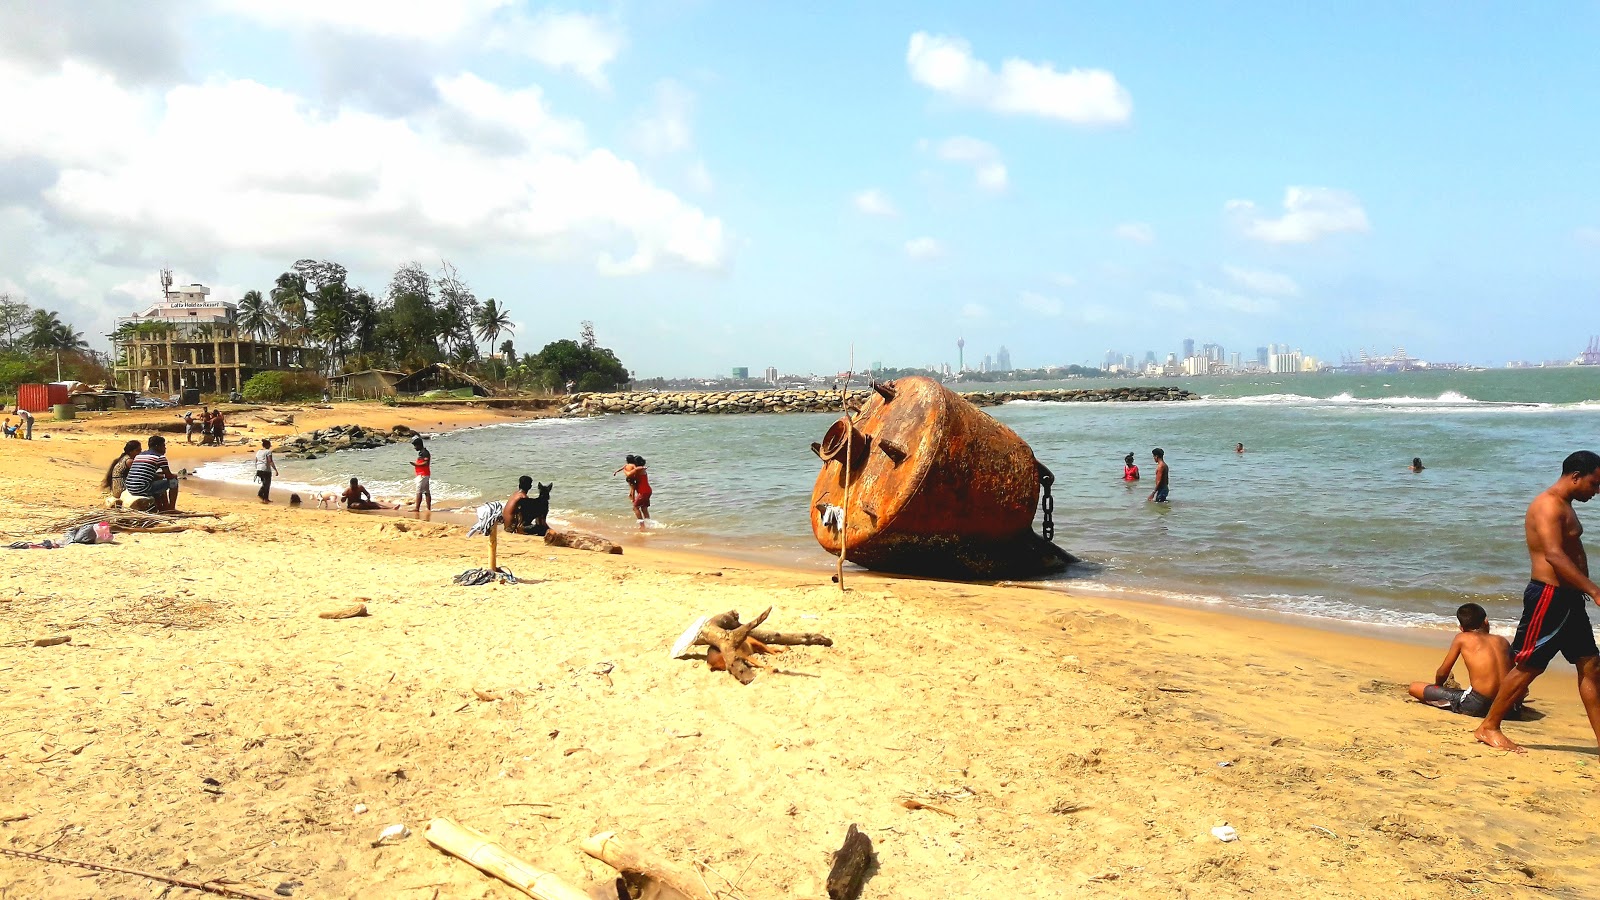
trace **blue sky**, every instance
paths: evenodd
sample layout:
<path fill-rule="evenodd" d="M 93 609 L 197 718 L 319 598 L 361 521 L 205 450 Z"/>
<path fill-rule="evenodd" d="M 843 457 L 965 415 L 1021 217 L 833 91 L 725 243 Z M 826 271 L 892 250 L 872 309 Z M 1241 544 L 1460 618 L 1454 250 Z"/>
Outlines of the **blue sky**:
<path fill-rule="evenodd" d="M 1281 4 L 736 4 L 690 0 L 580 7 L 508 1 L 159 0 L 125 7 L 72 2 L 0 9 L 0 114 L 35 125 L 0 137 L 0 290 L 58 310 L 95 335 L 151 295 L 162 264 L 227 296 L 262 287 L 299 256 L 336 259 L 374 291 L 401 262 L 451 260 L 480 295 L 510 304 L 520 350 L 573 334 L 585 318 L 639 375 L 724 374 L 731 366 L 825 372 L 877 360 L 896 366 L 952 362 L 961 335 L 970 361 L 1005 344 L 1019 367 L 1099 360 L 1106 350 L 1168 353 L 1187 336 L 1246 352 L 1276 340 L 1328 359 L 1361 348 L 1475 363 L 1571 357 L 1600 326 L 1593 311 L 1600 274 L 1600 4 L 1339 4 L 1312 11 Z"/>

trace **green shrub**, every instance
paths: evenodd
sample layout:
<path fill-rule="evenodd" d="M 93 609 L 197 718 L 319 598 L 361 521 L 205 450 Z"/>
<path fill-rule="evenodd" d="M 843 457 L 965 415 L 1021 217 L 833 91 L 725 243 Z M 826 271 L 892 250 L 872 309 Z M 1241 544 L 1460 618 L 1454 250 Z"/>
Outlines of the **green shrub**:
<path fill-rule="evenodd" d="M 325 379 L 316 373 L 291 371 L 269 371 L 256 374 L 246 382 L 241 392 L 244 399 L 251 402 L 275 402 L 318 399 L 326 385 Z"/>

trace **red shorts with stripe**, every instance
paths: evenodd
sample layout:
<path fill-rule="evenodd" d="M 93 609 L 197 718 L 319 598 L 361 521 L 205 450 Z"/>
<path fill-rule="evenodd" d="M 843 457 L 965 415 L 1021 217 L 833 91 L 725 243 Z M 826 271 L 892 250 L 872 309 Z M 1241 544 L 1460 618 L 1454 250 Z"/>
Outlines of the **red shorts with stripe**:
<path fill-rule="evenodd" d="M 1568 662 L 1575 663 L 1582 658 L 1600 656 L 1586 609 L 1587 595 L 1574 589 L 1531 581 L 1524 592 L 1524 609 L 1512 646 L 1513 660 L 1517 665 L 1534 670 L 1543 670 L 1559 651 Z"/>

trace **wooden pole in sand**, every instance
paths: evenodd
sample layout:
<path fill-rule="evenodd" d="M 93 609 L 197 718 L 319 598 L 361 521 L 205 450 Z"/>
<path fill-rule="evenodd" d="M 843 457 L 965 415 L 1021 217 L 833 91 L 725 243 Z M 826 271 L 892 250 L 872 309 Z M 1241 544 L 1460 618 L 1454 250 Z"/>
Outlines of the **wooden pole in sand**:
<path fill-rule="evenodd" d="M 491 574 L 498 574 L 497 561 L 497 534 L 501 520 L 497 519 L 491 526 L 488 533 L 490 553 L 489 557 L 490 565 L 489 567 Z"/>
<path fill-rule="evenodd" d="M 842 394 L 842 409 L 847 426 L 843 480 L 843 495 L 840 528 L 840 546 L 836 577 L 841 592 L 845 592 L 845 584 L 843 568 L 846 557 L 846 547 L 848 532 L 849 495 L 851 464 L 851 446 L 853 442 L 853 423 L 848 406 L 850 382 L 853 377 L 854 351 L 852 342 L 850 353 L 850 366 Z"/>

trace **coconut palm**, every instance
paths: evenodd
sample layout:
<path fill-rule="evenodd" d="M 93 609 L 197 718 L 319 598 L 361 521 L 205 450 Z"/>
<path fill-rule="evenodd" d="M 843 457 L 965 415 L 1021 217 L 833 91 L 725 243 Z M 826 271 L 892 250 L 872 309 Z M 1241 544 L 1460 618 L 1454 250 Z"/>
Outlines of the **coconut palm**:
<path fill-rule="evenodd" d="M 293 272 L 286 272 L 279 275 L 269 295 L 279 314 L 280 322 L 288 332 L 297 336 L 305 336 L 309 309 L 309 290 L 305 277 Z"/>
<path fill-rule="evenodd" d="M 492 354 L 495 340 L 503 333 L 515 333 L 508 310 L 491 297 L 481 305 L 477 313 L 474 324 L 478 338 L 488 343 Z"/>
<path fill-rule="evenodd" d="M 259 338 L 271 330 L 274 320 L 274 313 L 260 291 L 252 290 L 245 293 L 241 299 L 238 309 L 240 326 L 247 332 Z"/>

